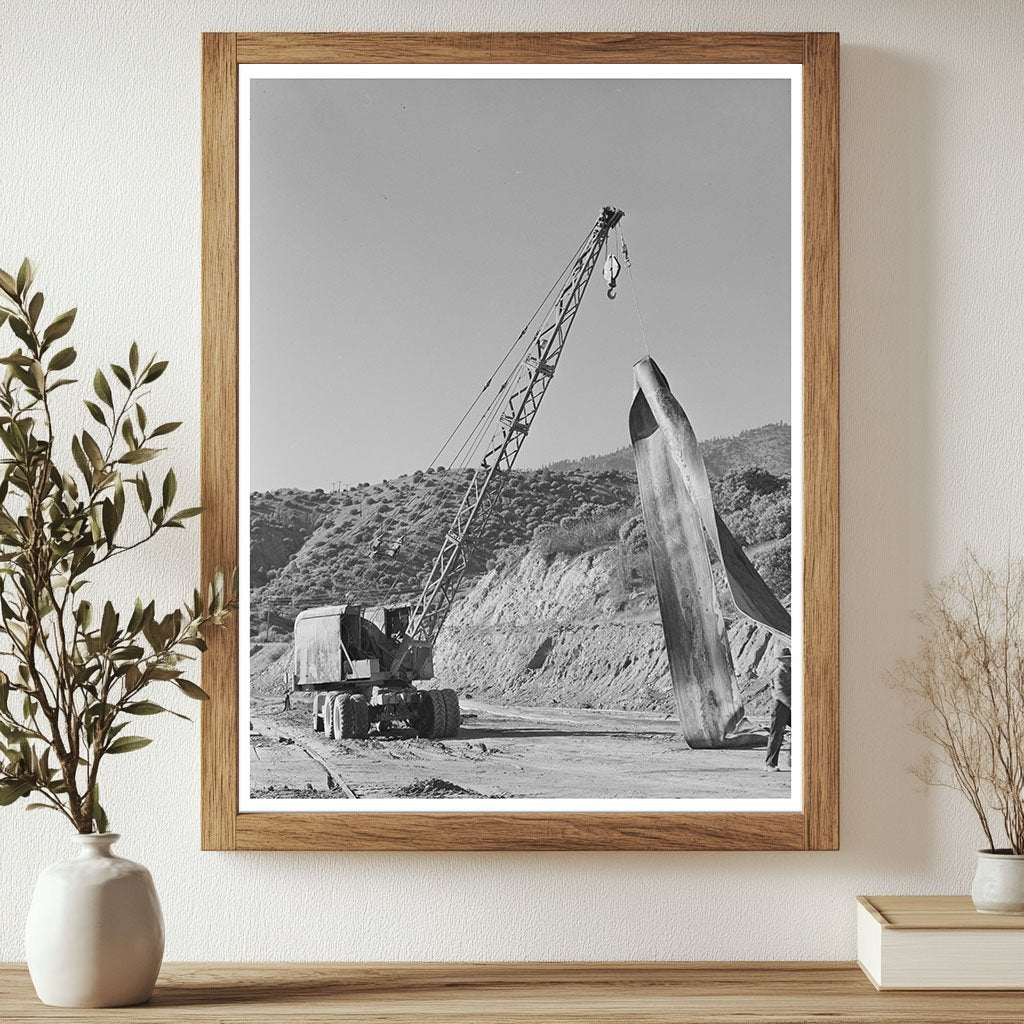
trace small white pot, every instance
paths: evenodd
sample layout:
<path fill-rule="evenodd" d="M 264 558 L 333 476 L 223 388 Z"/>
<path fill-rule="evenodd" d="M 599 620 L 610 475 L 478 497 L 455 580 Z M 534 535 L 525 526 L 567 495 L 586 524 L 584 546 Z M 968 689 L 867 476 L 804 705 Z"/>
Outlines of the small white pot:
<path fill-rule="evenodd" d="M 68 1007 L 116 1007 L 142 1003 L 151 996 L 162 962 L 164 939 L 162 914 L 150 873 L 145 867 L 114 855 L 110 848 L 120 837 L 113 833 L 73 836 L 82 849 L 77 857 L 44 868 L 37 881 L 26 925 L 26 955 L 30 974 L 39 999 L 48 1005 Z"/>
<path fill-rule="evenodd" d="M 978 851 L 978 864 L 971 891 L 972 898 L 976 909 L 982 913 L 1024 915 L 1024 855 L 1016 855 L 1008 851 Z"/>

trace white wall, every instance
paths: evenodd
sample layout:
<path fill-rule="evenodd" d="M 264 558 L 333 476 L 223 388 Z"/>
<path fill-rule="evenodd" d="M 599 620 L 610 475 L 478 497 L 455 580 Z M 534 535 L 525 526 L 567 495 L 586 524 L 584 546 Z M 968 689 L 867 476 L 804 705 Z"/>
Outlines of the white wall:
<path fill-rule="evenodd" d="M 158 721 L 159 743 L 121 762 L 106 795 L 124 853 L 151 866 L 165 906 L 169 959 L 388 959 L 849 958 L 854 952 L 853 896 L 861 892 L 966 892 L 978 836 L 962 806 L 938 791 L 922 795 L 903 769 L 917 745 L 904 726 L 906 714 L 885 673 L 913 636 L 909 617 L 923 582 L 949 565 L 968 541 L 993 558 L 1020 544 L 1022 402 L 1022 90 L 1020 10 L 1015 2 L 677 0 L 495 3 L 302 2 L 7 0 L 0 35 L 0 266 L 31 253 L 57 306 L 81 306 L 75 338 L 85 361 L 116 359 L 134 336 L 174 360 L 153 412 L 187 420 L 174 448 L 184 491 L 197 491 L 199 372 L 199 35 L 201 30 L 840 30 L 842 34 L 842 602 L 842 851 L 832 854 L 357 855 L 201 853 L 198 848 L 197 732 L 181 722 Z M 72 845 L 55 817 L 2 809 L 0 816 L 0 960 L 22 957 L 21 929 L 35 872 Z M 169 601 L 190 590 L 197 567 L 196 530 L 152 550 L 134 578 Z M 134 597 L 134 580 L 122 580 L 117 592 Z"/>

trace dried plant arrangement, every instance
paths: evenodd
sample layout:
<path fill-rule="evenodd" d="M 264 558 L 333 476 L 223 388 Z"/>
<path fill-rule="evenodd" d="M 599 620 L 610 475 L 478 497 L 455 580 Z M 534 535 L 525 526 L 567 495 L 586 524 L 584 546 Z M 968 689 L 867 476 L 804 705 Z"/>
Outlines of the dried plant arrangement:
<path fill-rule="evenodd" d="M 1024 855 L 1024 561 L 1008 559 L 1004 570 L 994 570 L 969 553 L 961 565 L 936 585 L 927 587 L 924 608 L 916 617 L 923 629 L 915 656 L 898 663 L 895 680 L 916 709 L 913 729 L 933 742 L 939 751 L 911 769 L 924 783 L 960 790 L 975 810 L 990 851 Z"/>
<path fill-rule="evenodd" d="M 223 575 L 178 608 L 159 615 L 154 602 L 140 597 L 129 611 L 119 610 L 111 600 L 89 600 L 91 574 L 150 542 L 162 531 L 181 528 L 202 509 L 175 506 L 176 477 L 169 468 L 157 485 L 142 467 L 161 456 L 161 440 L 180 426 L 177 422 L 149 423 L 142 401 L 168 365 L 154 356 L 144 360 L 133 342 L 124 363 L 95 370 L 84 408 L 95 424 L 88 429 L 64 430 L 54 415 L 52 397 L 60 389 L 75 385 L 76 350 L 62 341 L 72 328 L 77 310 L 70 309 L 42 327 L 43 293 L 33 290 L 33 266 L 26 259 L 15 276 L 0 270 L 0 328 L 6 322 L 15 336 L 16 346 L 0 359 L 4 369 L 0 393 L 0 663 L 11 672 L 0 672 L 0 806 L 26 799 L 29 809 L 50 808 L 65 816 L 80 834 L 108 831 L 107 817 L 100 802 L 100 769 L 106 757 L 140 750 L 152 739 L 126 730 L 141 717 L 166 713 L 186 717 L 160 704 L 158 691 L 169 686 L 198 701 L 208 696 L 186 673 L 205 646 L 203 631 L 224 624 L 232 611 L 235 584 L 226 587 Z"/>

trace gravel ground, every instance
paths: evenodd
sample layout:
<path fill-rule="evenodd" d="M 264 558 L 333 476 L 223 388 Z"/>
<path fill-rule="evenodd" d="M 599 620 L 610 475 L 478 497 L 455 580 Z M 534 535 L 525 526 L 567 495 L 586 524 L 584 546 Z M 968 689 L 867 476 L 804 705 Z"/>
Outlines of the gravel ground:
<path fill-rule="evenodd" d="M 789 795 L 790 773 L 762 775 L 763 750 L 690 750 L 677 733 L 676 722 L 657 713 L 555 708 L 505 707 L 474 701 L 464 701 L 464 720 L 458 738 L 441 741 L 371 738 L 365 741 L 330 741 L 312 731 L 310 711 L 304 697 L 286 712 L 277 700 L 255 698 L 251 711 L 251 795 L 264 798 L 413 797 L 455 798 L 462 796 L 537 798 L 783 798 Z"/>

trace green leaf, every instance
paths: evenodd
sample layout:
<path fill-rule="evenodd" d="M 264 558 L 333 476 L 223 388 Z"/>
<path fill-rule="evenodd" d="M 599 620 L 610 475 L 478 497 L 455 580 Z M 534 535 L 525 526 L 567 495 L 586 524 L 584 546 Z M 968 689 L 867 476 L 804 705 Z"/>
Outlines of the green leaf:
<path fill-rule="evenodd" d="M 151 435 L 154 438 L 166 435 L 177 429 L 182 425 L 181 421 L 175 421 L 162 424 L 155 428 Z"/>
<path fill-rule="evenodd" d="M 115 539 L 118 523 L 113 501 L 105 498 L 101 507 L 101 511 L 103 531 L 108 547 L 112 547 Z"/>
<path fill-rule="evenodd" d="M 117 523 L 120 524 L 123 517 L 125 502 L 123 482 L 119 475 L 114 483 L 114 505 Z"/>
<path fill-rule="evenodd" d="M 209 699 L 209 694 L 198 685 L 188 680 L 183 679 L 179 679 L 174 682 L 184 694 L 195 700 L 204 701 Z"/>
<path fill-rule="evenodd" d="M 99 446 L 87 431 L 82 433 L 82 445 L 87 456 L 94 470 L 98 472 L 104 468 L 105 462 L 104 458 Z"/>
<path fill-rule="evenodd" d="M 20 798 L 28 794 L 33 788 L 33 784 L 32 780 L 11 780 L 13 781 L 0 782 L 0 806 L 7 806 L 13 803 Z"/>
<path fill-rule="evenodd" d="M 138 492 L 140 502 L 147 515 L 151 507 L 152 499 L 148 478 L 146 474 L 142 473 L 140 477 L 136 478 L 135 482 Z"/>
<path fill-rule="evenodd" d="M 125 713 L 135 715 L 148 716 L 163 713 L 168 713 L 184 720 L 189 721 L 187 716 L 163 707 L 151 701 L 144 700 L 125 705 L 123 709 Z"/>
<path fill-rule="evenodd" d="M 84 404 L 92 417 L 105 428 L 107 425 L 105 415 L 100 407 L 95 403 L 89 400 L 84 400 Z"/>
<path fill-rule="evenodd" d="M 100 633 L 103 646 L 109 648 L 114 638 L 117 628 L 117 616 L 114 608 L 110 601 L 105 602 L 101 622 Z"/>
<path fill-rule="evenodd" d="M 70 331 L 75 319 L 77 312 L 77 308 L 73 308 L 58 316 L 46 329 L 43 334 L 43 342 L 50 343 L 64 336 Z"/>
<path fill-rule="evenodd" d="M 35 270 L 29 258 L 25 257 L 19 269 L 16 283 L 19 296 L 23 296 L 30 287 L 34 278 Z"/>
<path fill-rule="evenodd" d="M 167 526 L 172 523 L 179 524 L 184 520 L 200 515 L 204 509 L 201 507 L 191 507 L 183 509 L 173 515 L 173 517 L 169 520 Z"/>
<path fill-rule="evenodd" d="M 92 539 L 95 545 L 99 545 L 102 541 L 103 535 L 97 508 L 94 505 L 89 512 L 89 522 Z"/>
<path fill-rule="evenodd" d="M 145 617 L 145 609 L 140 598 L 136 600 L 132 613 L 126 628 L 128 636 L 135 636 L 140 630 Z"/>
<path fill-rule="evenodd" d="M 100 803 L 98 784 L 93 786 L 92 793 L 92 818 L 97 830 L 100 834 L 108 832 L 109 828 L 106 814 Z"/>
<path fill-rule="evenodd" d="M 12 330 L 19 339 L 26 344 L 30 344 L 32 340 L 31 333 L 26 323 L 18 317 L 11 315 L 8 322 Z"/>
<path fill-rule="evenodd" d="M 162 503 L 165 507 L 169 507 L 173 502 L 176 492 L 177 483 L 173 468 L 170 468 L 165 477 L 162 488 Z"/>
<path fill-rule="evenodd" d="M 125 418 L 122 427 L 122 435 L 129 448 L 133 450 L 138 448 L 138 444 L 132 423 L 130 419 Z"/>
<path fill-rule="evenodd" d="M 71 444 L 72 454 L 75 462 L 80 472 L 87 481 L 91 481 L 92 477 L 92 470 L 89 461 L 77 436 L 73 436 Z"/>
<path fill-rule="evenodd" d="M 156 457 L 159 453 L 159 449 L 145 448 L 140 448 L 127 452 L 116 461 L 126 464 L 137 464 L 147 462 Z"/>
<path fill-rule="evenodd" d="M 34 802 L 26 805 L 25 810 L 30 811 L 38 810 L 42 809 L 54 811 L 59 811 L 59 809 L 53 805 L 46 803 Z"/>
<path fill-rule="evenodd" d="M 125 753 L 140 749 L 148 745 L 153 741 L 149 738 L 138 736 L 120 736 L 111 744 L 106 749 L 106 754 L 118 754 Z"/>
<path fill-rule="evenodd" d="M 72 347 L 67 347 L 57 352 L 52 358 L 48 366 L 48 371 L 57 371 L 65 369 L 74 363 L 77 357 L 77 351 Z"/>
<path fill-rule="evenodd" d="M 112 651 L 110 656 L 112 661 L 119 662 L 129 661 L 136 662 L 144 656 L 144 649 L 136 645 L 128 645 Z"/>
<path fill-rule="evenodd" d="M 19 297 L 17 291 L 16 283 L 13 277 L 4 271 L 0 270 L 0 288 L 11 298 L 17 301 Z"/>
<path fill-rule="evenodd" d="M 167 709 L 151 701 L 145 700 L 126 705 L 123 709 L 125 713 L 145 716 L 158 714 L 167 711 Z"/>
<path fill-rule="evenodd" d="M 137 343 L 133 341 L 130 348 L 129 357 L 129 366 L 133 375 L 138 372 L 139 360 L 139 352 Z"/>
<path fill-rule="evenodd" d="M 130 389 L 131 385 L 131 379 L 127 371 L 121 366 L 117 364 L 110 364 L 111 371 L 121 384 L 126 388 Z"/>
<path fill-rule="evenodd" d="M 143 383 L 147 384 L 152 382 L 159 378 L 163 373 L 168 365 L 168 361 L 158 361 L 153 364 L 144 376 Z"/>
<path fill-rule="evenodd" d="M 34 329 L 36 325 L 44 302 L 44 297 L 42 292 L 37 292 L 32 298 L 29 303 L 28 309 L 29 315 L 29 321 Z"/>
<path fill-rule="evenodd" d="M 101 370 L 97 369 L 94 376 L 94 389 L 101 400 L 113 410 L 114 404 L 113 399 L 109 384 L 105 376 Z"/>

